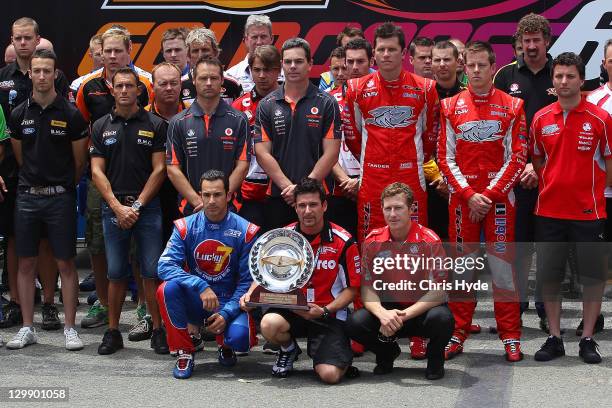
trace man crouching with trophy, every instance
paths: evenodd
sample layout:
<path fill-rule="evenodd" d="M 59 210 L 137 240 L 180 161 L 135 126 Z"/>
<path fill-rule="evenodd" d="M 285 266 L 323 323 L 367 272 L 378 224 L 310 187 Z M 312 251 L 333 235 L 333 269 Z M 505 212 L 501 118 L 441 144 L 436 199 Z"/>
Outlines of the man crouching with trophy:
<path fill-rule="evenodd" d="M 309 279 L 299 284 L 299 276 L 303 273 L 297 273 L 298 284 L 290 288 L 298 288 L 298 297 L 305 297 L 308 307 L 300 307 L 299 301 L 295 304 L 271 304 L 261 320 L 261 332 L 267 341 L 281 347 L 272 370 L 272 376 L 285 377 L 292 371 L 294 362 L 302 352 L 295 339 L 306 337 L 308 354 L 312 358 L 315 372 L 322 381 L 329 384 L 338 383 L 345 374 L 350 378 L 359 374 L 351 365 L 353 356 L 349 338 L 345 332 L 345 324 L 348 314 L 347 307 L 356 296 L 360 283 L 360 259 L 357 245 L 349 233 L 341 227 L 327 221 L 325 217 L 327 206 L 326 195 L 321 183 L 315 179 L 305 178 L 294 189 L 295 208 L 299 221 L 282 229 L 272 230 L 262 236 L 253 247 L 249 263 L 255 281 L 248 293 L 241 300 L 241 307 L 247 311 L 251 302 L 251 295 L 260 287 L 268 288 L 292 278 L 290 273 L 280 273 L 294 265 L 300 265 L 301 272 L 308 272 L 309 267 L 313 269 Z M 293 232 L 301 234 L 311 244 L 302 257 L 290 248 L 296 240 L 291 236 Z M 274 269 L 271 273 L 277 282 L 270 282 L 258 277 L 259 273 L 265 273 L 266 269 Z M 259 271 L 255 271 L 252 262 L 259 266 Z M 282 241 L 288 249 L 280 250 Z M 261 248 L 257 245 L 263 240 Z"/>
<path fill-rule="evenodd" d="M 172 235 L 159 261 L 158 268 L 159 277 L 164 281 L 157 290 L 157 296 L 167 333 L 167 338 L 170 351 L 178 355 L 173 373 L 175 378 L 183 379 L 191 377 L 194 367 L 194 354 L 196 348 L 190 334 L 199 331 L 201 325 L 205 324 L 209 332 L 216 334 L 218 345 L 218 360 L 221 365 L 230 367 L 236 364 L 236 352 L 247 352 L 256 342 L 254 325 L 248 313 L 240 310 L 239 300 L 251 286 L 252 280 L 247 263 L 250 250 L 260 228 L 228 210 L 228 204 L 231 199 L 228 177 L 220 170 L 208 170 L 201 176 L 200 183 L 203 206 L 201 211 L 182 219 L 176 220 Z"/>

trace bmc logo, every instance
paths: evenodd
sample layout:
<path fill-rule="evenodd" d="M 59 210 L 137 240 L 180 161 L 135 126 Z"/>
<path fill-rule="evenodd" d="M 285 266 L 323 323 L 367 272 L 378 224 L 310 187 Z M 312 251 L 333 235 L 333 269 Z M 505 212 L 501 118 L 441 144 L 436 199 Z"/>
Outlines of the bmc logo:
<path fill-rule="evenodd" d="M 318 260 L 317 263 L 317 269 L 322 269 L 331 270 L 335 269 L 337 265 L 336 261 L 332 259 L 333 260 Z"/>

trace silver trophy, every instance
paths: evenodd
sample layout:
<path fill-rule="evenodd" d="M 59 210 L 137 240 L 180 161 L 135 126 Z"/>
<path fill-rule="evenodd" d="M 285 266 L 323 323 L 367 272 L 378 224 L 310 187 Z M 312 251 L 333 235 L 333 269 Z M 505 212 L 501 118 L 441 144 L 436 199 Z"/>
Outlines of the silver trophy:
<path fill-rule="evenodd" d="M 314 256 L 310 244 L 304 236 L 294 230 L 279 228 L 264 233 L 254 244 L 250 252 L 248 264 L 252 278 L 259 286 L 253 291 L 247 304 L 252 307 L 263 306 L 270 306 L 281 308 L 308 310 L 306 298 L 300 289 L 310 280 L 314 269 Z"/>

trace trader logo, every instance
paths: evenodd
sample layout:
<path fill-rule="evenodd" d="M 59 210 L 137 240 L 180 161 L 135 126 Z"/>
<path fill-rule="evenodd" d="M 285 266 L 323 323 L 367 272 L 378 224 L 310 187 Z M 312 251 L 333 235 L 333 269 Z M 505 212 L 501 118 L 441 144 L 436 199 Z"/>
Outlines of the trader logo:
<path fill-rule="evenodd" d="M 233 0 L 203 0 L 197 1 L 191 0 L 105 0 L 101 8 L 108 9 L 202 9 L 229 14 L 243 14 L 247 15 L 255 13 L 262 13 L 275 11 L 283 9 L 310 9 L 327 8 L 329 0 L 243 0 L 239 1 Z"/>

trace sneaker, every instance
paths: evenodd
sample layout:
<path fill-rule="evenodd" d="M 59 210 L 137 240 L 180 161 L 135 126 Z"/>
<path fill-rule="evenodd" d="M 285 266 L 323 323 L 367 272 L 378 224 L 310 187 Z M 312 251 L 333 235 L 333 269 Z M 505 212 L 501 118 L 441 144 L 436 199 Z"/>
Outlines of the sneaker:
<path fill-rule="evenodd" d="M 579 344 L 579 355 L 585 363 L 590 364 L 596 364 L 601 363 L 602 359 L 601 355 L 598 348 L 598 344 L 590 337 L 582 338 Z"/>
<path fill-rule="evenodd" d="M 353 357 L 362 357 L 365 352 L 365 347 L 361 344 L 353 340 L 351 340 L 351 348 L 353 353 Z"/>
<path fill-rule="evenodd" d="M 87 302 L 89 306 L 93 305 L 97 300 L 98 302 L 98 297 L 96 292 L 94 290 L 87 298 Z"/>
<path fill-rule="evenodd" d="M 376 356 L 376 365 L 373 371 L 373 374 L 378 375 L 383 375 L 391 373 L 393 370 L 394 360 L 401 354 L 401 350 L 398 344 L 394 341 L 395 347 L 392 354 L 390 359 L 386 358 L 379 358 L 379 356 Z"/>
<path fill-rule="evenodd" d="M 80 350 L 84 348 L 84 346 L 77 332 L 73 327 L 69 329 L 64 329 L 65 341 L 65 346 L 67 350 L 73 351 Z"/>
<path fill-rule="evenodd" d="M 443 378 L 445 374 L 444 365 L 444 360 L 433 360 L 429 359 L 427 365 L 425 375 L 426 379 L 431 380 L 437 380 Z"/>
<path fill-rule="evenodd" d="M 272 343 L 267 342 L 263 345 L 262 350 L 263 348 L 263 354 L 274 355 L 278 354 L 280 347 L 277 345 L 272 344 Z"/>
<path fill-rule="evenodd" d="M 61 327 L 61 323 L 58 314 L 57 308 L 55 304 L 50 304 L 46 303 L 42 305 L 42 323 L 41 328 L 44 330 L 57 330 Z"/>
<path fill-rule="evenodd" d="M 93 273 L 91 273 L 79 283 L 79 289 L 80 291 L 89 292 L 94 291 L 96 287 L 95 286 L 95 278 Z"/>
<path fill-rule="evenodd" d="M 178 379 L 186 379 L 191 377 L 194 369 L 194 358 L 193 354 L 186 353 L 179 349 L 177 360 L 175 366 L 173 370 L 173 376 Z"/>
<path fill-rule="evenodd" d="M 535 353 L 534 358 L 537 361 L 549 361 L 555 358 L 560 357 L 565 355 L 565 352 L 563 342 L 561 338 L 553 336 L 549 336 L 546 341 L 539 350 Z"/>
<path fill-rule="evenodd" d="M 604 327 L 604 317 L 601 313 L 598 317 L 594 327 L 593 334 L 596 334 L 603 331 Z M 583 318 L 579 324 L 576 330 L 576 336 L 582 336 L 583 332 L 584 322 Z"/>
<path fill-rule="evenodd" d="M 98 348 L 98 354 L 103 355 L 109 355 L 114 353 L 123 348 L 123 339 L 121 334 L 119 330 L 115 329 L 109 329 L 105 331 L 105 332 L 101 343 Z"/>
<path fill-rule="evenodd" d="M 11 300 L 4 306 L 3 311 L 3 318 L 0 322 L 0 328 L 9 328 L 17 325 L 21 325 L 23 323 L 21 311 L 19 304 Z"/>
<path fill-rule="evenodd" d="M 450 360 L 462 353 L 464 349 L 462 340 L 455 336 L 452 336 L 449 342 L 445 348 L 445 360 Z"/>
<path fill-rule="evenodd" d="M 35 329 L 32 327 L 22 327 L 18 332 L 5 346 L 9 349 L 19 349 L 23 348 L 28 345 L 37 343 L 38 339 Z"/>
<path fill-rule="evenodd" d="M 351 366 L 348 367 L 344 375 L 345 378 L 350 379 L 358 378 L 361 375 L 359 369 L 356 367 L 351 365 Z"/>
<path fill-rule="evenodd" d="M 469 330 L 470 334 L 477 334 L 481 333 L 482 328 L 481 327 L 479 324 L 471 324 Z"/>
<path fill-rule="evenodd" d="M 130 329 L 128 336 L 128 340 L 134 342 L 146 340 L 151 338 L 153 331 L 152 319 L 151 316 L 146 315 L 135 325 Z"/>
<path fill-rule="evenodd" d="M 293 348 L 289 351 L 284 351 L 281 346 L 278 353 L 277 359 L 272 369 L 272 375 L 276 377 L 285 378 L 288 376 L 293 369 L 293 364 L 297 359 L 297 358 L 302 352 L 298 344 L 294 340 L 293 344 Z"/>
<path fill-rule="evenodd" d="M 136 307 L 136 312 L 137 320 L 139 321 L 143 319 L 147 314 L 146 304 L 144 303 L 140 304 Z"/>
<path fill-rule="evenodd" d="M 218 360 L 221 365 L 225 367 L 232 367 L 236 364 L 237 360 L 237 356 L 233 349 L 228 347 L 218 346 Z"/>
<path fill-rule="evenodd" d="M 524 356 L 521 350 L 520 340 L 516 339 L 506 339 L 501 341 L 505 347 L 505 357 L 507 361 L 512 362 L 517 362 L 523 360 Z"/>
<path fill-rule="evenodd" d="M 169 348 L 167 342 L 165 329 L 160 327 L 160 328 L 152 330 L 150 346 L 156 354 L 169 354 Z"/>
<path fill-rule="evenodd" d="M 90 308 L 86 316 L 82 319 L 81 324 L 81 328 L 92 328 L 102 326 L 108 324 L 108 308 L 101 305 L 101 304 L 97 299 L 94 304 Z"/>
<path fill-rule="evenodd" d="M 411 337 L 410 346 L 410 350 L 411 358 L 415 360 L 422 360 L 426 358 L 427 343 L 427 339 L 422 337 Z"/>

